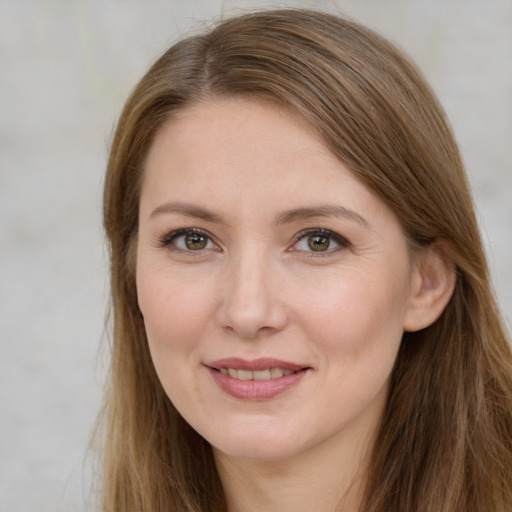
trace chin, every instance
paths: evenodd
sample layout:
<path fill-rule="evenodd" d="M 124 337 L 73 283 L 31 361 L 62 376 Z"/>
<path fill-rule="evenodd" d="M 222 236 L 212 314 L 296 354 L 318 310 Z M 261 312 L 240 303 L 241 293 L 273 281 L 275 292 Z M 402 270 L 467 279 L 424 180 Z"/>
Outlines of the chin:
<path fill-rule="evenodd" d="M 275 425 L 251 429 L 247 428 L 235 432 L 231 429 L 226 428 L 223 432 L 222 436 L 211 436 L 206 438 L 212 446 L 213 450 L 230 457 L 272 462 L 271 461 L 283 460 L 296 454 L 300 451 L 303 444 L 298 438 L 291 433 L 278 428 Z"/>
<path fill-rule="evenodd" d="M 232 458 L 247 459 L 255 460 L 263 462 L 273 462 L 286 459 L 297 453 L 297 447 L 288 446 L 283 443 L 276 442 L 270 443 L 263 440 L 259 441 L 254 439 L 239 440 L 238 442 L 232 442 L 222 443 L 218 445 L 212 445 L 213 450 L 221 453 Z"/>

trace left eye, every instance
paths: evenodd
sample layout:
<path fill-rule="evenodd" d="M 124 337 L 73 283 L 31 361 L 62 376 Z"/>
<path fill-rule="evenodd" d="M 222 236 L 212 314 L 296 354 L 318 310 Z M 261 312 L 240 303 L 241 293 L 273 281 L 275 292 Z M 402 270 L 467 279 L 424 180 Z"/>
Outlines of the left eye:
<path fill-rule="evenodd" d="M 314 231 L 316 232 L 311 232 L 300 235 L 298 241 L 294 246 L 294 250 L 321 253 L 330 252 L 342 247 L 349 245 L 341 236 L 329 231 Z"/>

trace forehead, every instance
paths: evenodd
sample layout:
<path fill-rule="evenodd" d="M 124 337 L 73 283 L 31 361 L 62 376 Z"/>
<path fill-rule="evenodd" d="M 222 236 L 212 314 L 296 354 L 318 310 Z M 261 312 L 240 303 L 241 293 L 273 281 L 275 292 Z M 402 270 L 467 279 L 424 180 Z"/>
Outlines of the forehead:
<path fill-rule="evenodd" d="M 274 214 L 279 210 L 320 204 L 339 204 L 350 209 L 357 205 L 367 211 L 375 209 L 379 200 L 329 149 L 313 127 L 299 115 L 275 104 L 245 99 L 216 100 L 198 105 L 184 111 L 169 121 L 160 129 L 148 154 L 145 167 L 141 201 L 141 209 L 158 206 L 159 202 L 177 200 L 228 209 L 249 215 L 261 212 L 263 208 Z"/>
<path fill-rule="evenodd" d="M 275 180 L 286 175 L 285 171 L 296 174 L 298 178 L 307 170 L 321 167 L 323 172 L 316 172 L 316 178 L 320 180 L 329 170 L 334 174 L 338 174 L 342 165 L 325 145 L 313 126 L 299 115 L 273 103 L 242 99 L 227 99 L 200 104 L 181 112 L 169 121 L 160 129 L 148 154 L 145 167 L 149 175 L 156 169 L 160 171 L 165 170 L 179 178 L 180 171 L 203 180 L 223 175 L 233 181 L 243 180 L 246 185 L 251 175 L 259 181 L 266 178 Z"/>
<path fill-rule="evenodd" d="M 218 152 L 214 155 L 219 158 L 236 148 L 242 148 L 246 151 L 257 152 L 259 156 L 264 156 L 271 150 L 274 157 L 279 154 L 314 151 L 316 155 L 330 153 L 314 127 L 304 118 L 295 112 L 274 102 L 242 98 L 228 98 L 226 99 L 216 99 L 201 103 L 180 112 L 165 124 L 161 131 L 173 137 L 179 145 L 186 143 L 187 148 L 194 148 L 195 157 L 203 156 L 203 151 L 209 151 L 214 147 L 226 150 L 222 152 Z M 307 148 L 303 147 L 307 140 Z"/>

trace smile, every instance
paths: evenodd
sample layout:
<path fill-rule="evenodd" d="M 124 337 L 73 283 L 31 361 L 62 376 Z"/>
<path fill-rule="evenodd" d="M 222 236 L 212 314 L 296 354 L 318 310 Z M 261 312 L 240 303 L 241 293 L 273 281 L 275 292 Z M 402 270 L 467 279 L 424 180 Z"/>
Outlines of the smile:
<path fill-rule="evenodd" d="M 287 391 L 295 388 L 308 373 L 311 367 L 269 358 L 264 358 L 253 360 L 246 360 L 238 358 L 229 358 L 213 362 L 205 365 L 218 388 L 232 397 L 243 400 L 256 401 L 270 400 Z"/>
<path fill-rule="evenodd" d="M 244 381 L 252 380 L 259 381 L 263 381 L 272 379 L 276 379 L 296 373 L 295 371 L 289 369 L 275 368 L 270 368 L 268 369 L 251 371 L 251 370 L 228 368 L 220 368 L 219 370 L 223 375 L 227 375 L 231 378 Z"/>

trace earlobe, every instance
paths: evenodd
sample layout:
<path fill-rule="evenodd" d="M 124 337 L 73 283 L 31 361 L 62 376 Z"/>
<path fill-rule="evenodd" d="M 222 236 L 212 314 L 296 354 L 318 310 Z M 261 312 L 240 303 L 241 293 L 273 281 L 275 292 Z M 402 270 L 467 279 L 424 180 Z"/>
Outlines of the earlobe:
<path fill-rule="evenodd" d="M 456 271 L 455 266 L 450 256 L 451 250 L 449 242 L 439 238 L 423 250 L 416 259 L 411 280 L 411 295 L 404 321 L 404 330 L 410 332 L 418 331 L 431 325 L 440 317 L 450 300 L 454 290 L 456 281 Z"/>

